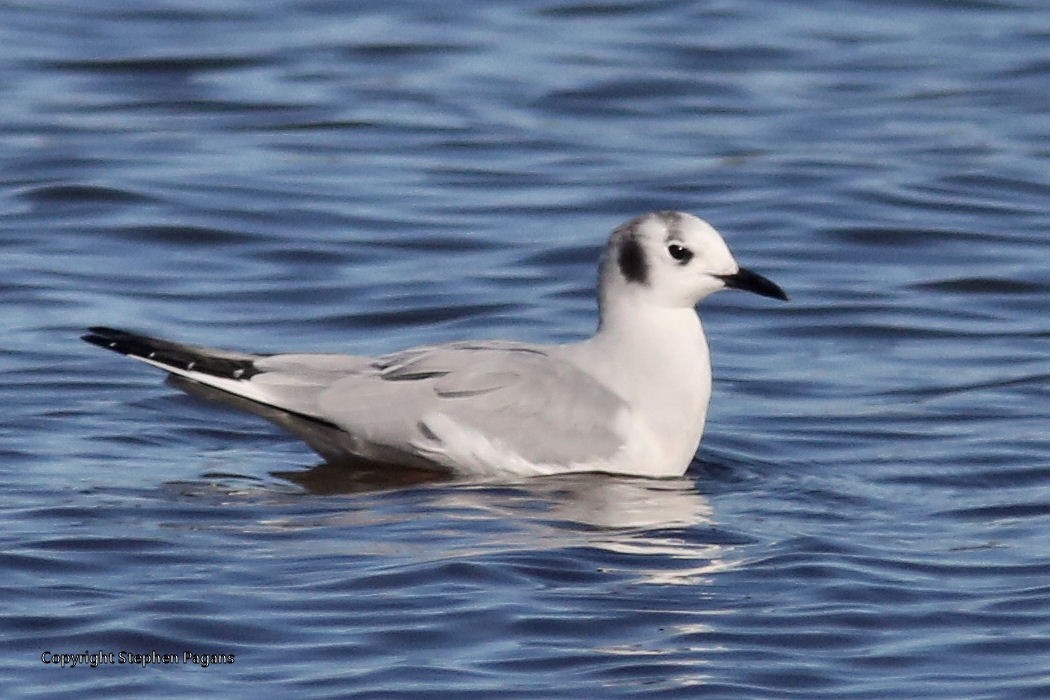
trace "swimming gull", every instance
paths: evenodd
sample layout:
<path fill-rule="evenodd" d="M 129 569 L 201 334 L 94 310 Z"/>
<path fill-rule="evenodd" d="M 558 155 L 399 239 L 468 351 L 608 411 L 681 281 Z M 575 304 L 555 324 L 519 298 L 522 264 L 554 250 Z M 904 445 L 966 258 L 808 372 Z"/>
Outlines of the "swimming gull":
<path fill-rule="evenodd" d="M 786 301 L 785 291 L 768 279 L 738 265 L 719 233 L 705 221 L 686 213 L 663 211 L 640 216 L 613 230 L 600 262 L 598 329 L 592 337 L 577 343 L 550 345 L 503 341 L 468 341 L 418 347 L 377 357 L 309 353 L 249 354 L 184 344 L 104 327 L 91 328 L 83 340 L 166 370 L 181 388 L 267 417 L 303 439 L 329 461 L 351 460 L 436 470 L 474 476 L 530 476 L 563 472 L 592 471 L 651 477 L 682 475 L 698 449 L 705 422 L 712 384 L 709 350 L 695 304 L 716 291 L 731 287 Z"/>

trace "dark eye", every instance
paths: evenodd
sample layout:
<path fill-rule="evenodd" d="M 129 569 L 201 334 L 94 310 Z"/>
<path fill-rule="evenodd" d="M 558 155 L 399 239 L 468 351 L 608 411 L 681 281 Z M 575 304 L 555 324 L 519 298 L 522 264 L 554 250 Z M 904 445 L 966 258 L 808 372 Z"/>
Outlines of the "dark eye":
<path fill-rule="evenodd" d="M 692 251 L 678 244 L 670 244 L 667 249 L 671 257 L 683 265 L 688 263 L 693 256 Z"/>

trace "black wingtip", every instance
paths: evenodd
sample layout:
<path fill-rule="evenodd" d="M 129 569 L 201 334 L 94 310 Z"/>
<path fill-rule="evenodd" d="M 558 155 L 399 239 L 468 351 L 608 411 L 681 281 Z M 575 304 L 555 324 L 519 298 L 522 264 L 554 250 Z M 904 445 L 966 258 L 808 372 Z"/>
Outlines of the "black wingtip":
<path fill-rule="evenodd" d="M 125 331 L 103 326 L 95 326 L 87 329 L 88 333 L 80 336 L 82 340 L 91 344 L 125 354 L 129 354 L 128 341 L 141 337 Z"/>
<path fill-rule="evenodd" d="M 261 372 L 253 362 L 258 357 L 179 343 L 145 335 L 102 326 L 88 328 L 88 333 L 80 337 L 86 342 L 128 356 L 145 360 L 168 371 L 191 371 L 226 378 L 246 380 Z"/>
<path fill-rule="evenodd" d="M 91 344 L 105 348 L 109 348 L 112 341 L 112 329 L 97 326 L 88 328 L 88 333 L 80 336 L 81 339 Z"/>

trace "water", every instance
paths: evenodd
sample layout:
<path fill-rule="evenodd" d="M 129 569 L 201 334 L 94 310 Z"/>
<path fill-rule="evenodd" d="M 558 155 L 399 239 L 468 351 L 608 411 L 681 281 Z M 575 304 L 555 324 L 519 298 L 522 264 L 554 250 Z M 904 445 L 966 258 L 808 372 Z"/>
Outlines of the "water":
<path fill-rule="evenodd" d="M 940 3 L 674 2 L 366 3 L 182 0 L 148 7 L 114 1 L 6 3 L 0 10 L 0 255 L 5 273 L 0 283 L 0 437 L 0 677 L 7 696 L 258 697 L 260 692 L 307 697 L 1037 698 L 1050 696 L 1050 465 L 1048 461 L 1050 285 L 1046 262 L 1050 141 L 1050 10 L 1034 0 Z M 85 325 L 119 325 L 198 343 L 248 349 L 376 352 L 449 339 L 499 337 L 556 343 L 592 332 L 594 260 L 609 228 L 658 207 L 696 211 L 720 227 L 743 263 L 771 276 L 793 295 L 790 305 L 726 292 L 704 304 L 717 382 L 699 458 L 681 480 L 649 481 L 586 475 L 497 484 L 437 483 L 337 471 L 264 422 L 200 403 L 162 384 L 157 373 L 77 340 Z M 234 663 L 120 664 L 118 653 L 232 655 Z M 112 653 L 114 663 L 71 669 L 41 662 L 42 653 Z"/>

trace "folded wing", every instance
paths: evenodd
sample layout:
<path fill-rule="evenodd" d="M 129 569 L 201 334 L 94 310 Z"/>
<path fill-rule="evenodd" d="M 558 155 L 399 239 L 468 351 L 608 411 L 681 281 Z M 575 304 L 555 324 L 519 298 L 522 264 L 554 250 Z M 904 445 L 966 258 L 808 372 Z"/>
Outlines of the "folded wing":
<path fill-rule="evenodd" d="M 491 342 L 454 344 L 415 349 L 375 359 L 368 372 L 351 373 L 331 385 L 319 398 L 320 413 L 329 421 L 369 443 L 379 445 L 411 445 L 420 456 L 453 469 L 480 472 L 512 470 L 527 473 L 562 470 L 569 465 L 600 467 L 602 462 L 613 457 L 624 445 L 620 429 L 628 411 L 623 400 L 576 366 L 556 354 L 556 349 L 520 344 Z"/>
<path fill-rule="evenodd" d="M 266 417 L 302 438 L 327 459 L 356 458 L 462 472 L 531 474 L 558 471 L 573 467 L 599 469 L 622 449 L 625 421 L 630 419 L 625 402 L 581 369 L 558 354 L 558 348 L 501 342 L 463 343 L 422 347 L 376 358 L 330 354 L 246 354 L 184 344 L 99 326 L 83 339 L 160 368 L 180 379 L 175 384 L 188 392 Z"/>

